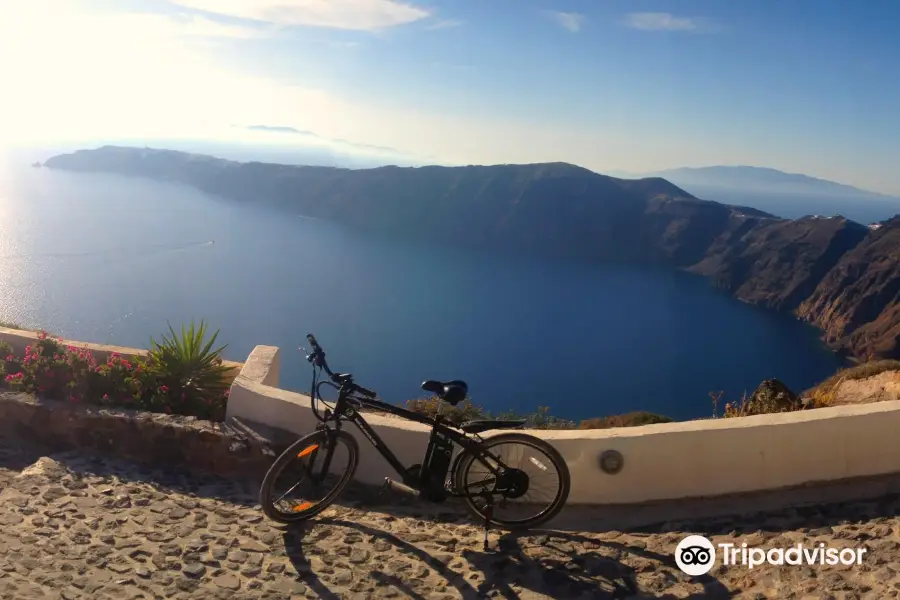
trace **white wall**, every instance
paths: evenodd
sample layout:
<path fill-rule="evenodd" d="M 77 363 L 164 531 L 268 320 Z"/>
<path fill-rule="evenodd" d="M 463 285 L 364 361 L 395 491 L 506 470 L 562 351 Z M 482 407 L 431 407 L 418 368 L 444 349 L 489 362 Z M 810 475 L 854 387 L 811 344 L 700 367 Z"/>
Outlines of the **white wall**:
<path fill-rule="evenodd" d="M 601 430 L 537 430 L 529 432 L 550 442 L 565 457 L 573 480 L 569 504 L 616 504 L 703 497 L 786 488 L 799 485 L 900 472 L 900 401 L 739 418 L 703 420 Z M 310 432 L 315 425 L 308 396 L 276 388 L 277 379 L 266 366 L 278 364 L 278 348 L 258 346 L 233 384 L 227 414 L 301 434 Z M 366 418 L 406 465 L 422 462 L 429 429 L 419 424 L 373 415 Z M 357 480 L 378 485 L 394 471 L 375 450 L 367 451 L 368 442 L 349 424 L 347 430 L 357 435 L 362 451 Z M 625 465 L 618 474 L 608 475 L 599 468 L 599 455 L 610 448 L 621 452 Z"/>

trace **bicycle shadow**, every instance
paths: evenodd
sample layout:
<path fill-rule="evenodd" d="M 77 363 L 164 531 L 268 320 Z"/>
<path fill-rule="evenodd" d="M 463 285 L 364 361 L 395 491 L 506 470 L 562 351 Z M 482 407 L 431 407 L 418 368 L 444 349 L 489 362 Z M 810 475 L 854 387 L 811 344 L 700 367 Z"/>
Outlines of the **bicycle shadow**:
<path fill-rule="evenodd" d="M 531 530 L 526 532 L 506 532 L 497 541 L 498 553 L 494 556 L 484 552 L 465 551 L 464 555 L 469 563 L 479 567 L 488 577 L 485 582 L 502 597 L 511 599 L 520 597 L 510 585 L 510 580 L 519 587 L 540 593 L 553 592 L 553 597 L 587 597 L 607 600 L 636 597 L 675 598 L 674 593 L 639 585 L 638 573 L 658 575 L 652 585 L 666 588 L 678 583 L 703 586 L 703 591 L 677 596 L 681 598 L 730 598 L 738 593 L 730 590 L 711 574 L 693 578 L 680 573 L 673 556 L 648 550 L 640 546 L 611 540 L 598 539 L 572 532 Z"/>
<path fill-rule="evenodd" d="M 304 538 L 315 524 L 350 528 L 378 539 L 388 542 L 400 552 L 416 559 L 434 571 L 450 585 L 457 588 L 465 600 L 482 598 L 483 594 L 465 580 L 462 575 L 452 570 L 445 564 L 427 552 L 391 533 L 359 523 L 336 518 L 323 518 L 313 523 L 285 526 L 283 536 L 286 554 L 303 582 L 322 598 L 335 599 L 339 597 L 328 588 L 312 570 L 312 565 L 303 548 Z M 369 571 L 369 576 L 373 578 L 379 587 L 393 586 L 400 592 L 416 600 L 426 598 L 397 575 L 386 573 L 377 568 Z"/>
<path fill-rule="evenodd" d="M 734 594 L 712 575 L 692 579 L 680 574 L 672 557 L 622 543 L 596 539 L 572 533 L 531 531 L 522 534 L 506 533 L 493 543 L 496 549 L 487 552 L 464 549 L 457 555 L 469 564 L 469 572 L 460 572 L 428 552 L 392 533 L 360 523 L 336 518 L 319 519 L 318 524 L 348 528 L 389 543 L 399 552 L 418 561 L 436 574 L 444 585 L 455 588 L 464 600 L 490 596 L 517 600 L 524 591 L 554 598 L 588 597 L 600 600 L 612 600 L 638 596 L 644 597 L 673 598 L 671 593 L 657 594 L 663 590 L 639 589 L 636 570 L 621 562 L 624 557 L 638 557 L 654 565 L 649 569 L 660 570 L 662 583 L 667 587 L 674 582 L 683 581 L 703 585 L 704 592 L 678 596 L 689 598 L 731 598 Z M 303 548 L 305 536 L 309 533 L 312 525 L 297 525 L 285 528 L 283 536 L 286 554 L 296 570 L 301 581 L 322 598 L 339 598 L 313 571 L 312 565 Z M 395 573 L 388 573 L 376 566 L 367 575 L 381 588 L 390 587 L 410 598 L 424 600 L 429 594 L 416 589 L 416 585 Z M 546 537 L 544 544 L 527 544 L 527 539 Z"/>

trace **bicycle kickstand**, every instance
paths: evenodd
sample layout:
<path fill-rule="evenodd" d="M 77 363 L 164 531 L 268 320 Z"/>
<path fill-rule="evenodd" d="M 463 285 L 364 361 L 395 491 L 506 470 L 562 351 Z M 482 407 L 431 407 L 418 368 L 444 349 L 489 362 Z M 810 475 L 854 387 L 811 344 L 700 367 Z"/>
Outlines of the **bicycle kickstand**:
<path fill-rule="evenodd" d="M 484 543 L 483 547 L 485 552 L 489 552 L 489 540 L 488 535 L 491 521 L 493 517 L 493 498 L 489 494 L 486 498 L 484 533 Z"/>

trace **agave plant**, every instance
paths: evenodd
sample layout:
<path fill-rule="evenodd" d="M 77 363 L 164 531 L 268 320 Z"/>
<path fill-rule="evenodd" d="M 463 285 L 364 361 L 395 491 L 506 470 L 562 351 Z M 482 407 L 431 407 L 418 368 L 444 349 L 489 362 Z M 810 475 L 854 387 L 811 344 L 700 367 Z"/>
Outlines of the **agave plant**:
<path fill-rule="evenodd" d="M 183 325 L 179 336 L 169 324 L 170 336 L 163 334 L 161 343 L 151 338 L 151 347 L 148 358 L 149 365 L 159 378 L 168 396 L 175 402 L 187 405 L 221 402 L 230 385 L 226 376 L 230 368 L 224 365 L 220 355 L 226 346 L 213 349 L 219 331 L 214 332 L 207 342 L 207 328 L 203 320 L 197 327 L 192 321 L 188 329 Z"/>

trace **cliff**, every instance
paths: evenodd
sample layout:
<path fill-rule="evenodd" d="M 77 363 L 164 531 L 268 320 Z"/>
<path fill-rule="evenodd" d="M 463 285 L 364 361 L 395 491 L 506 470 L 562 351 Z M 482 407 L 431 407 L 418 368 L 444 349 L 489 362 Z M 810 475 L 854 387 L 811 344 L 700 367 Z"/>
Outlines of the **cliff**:
<path fill-rule="evenodd" d="M 355 229 L 384 235 L 418 237 L 474 249 L 603 263 L 621 262 L 675 267 L 706 277 L 716 286 L 745 301 L 794 314 L 823 329 L 828 345 L 852 355 L 900 356 L 898 330 L 900 279 L 900 218 L 874 230 L 840 217 L 784 220 L 755 209 L 700 200 L 662 178 L 632 180 L 609 177 L 566 163 L 452 167 L 385 167 L 358 170 L 259 163 L 241 163 L 175 151 L 106 146 L 53 157 L 45 162 L 45 167 L 82 171 L 101 171 L 179 182 L 229 199 L 334 221 Z"/>

